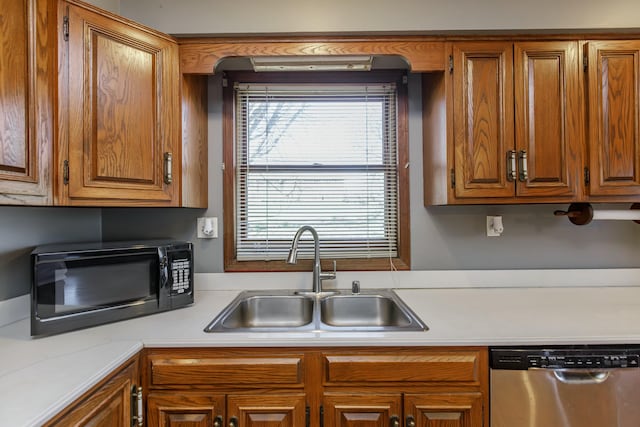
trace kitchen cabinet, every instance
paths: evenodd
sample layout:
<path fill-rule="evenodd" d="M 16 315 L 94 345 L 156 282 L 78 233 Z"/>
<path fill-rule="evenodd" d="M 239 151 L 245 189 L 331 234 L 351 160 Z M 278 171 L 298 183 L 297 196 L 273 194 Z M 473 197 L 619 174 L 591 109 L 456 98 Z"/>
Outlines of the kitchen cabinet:
<path fill-rule="evenodd" d="M 589 41 L 584 45 L 588 80 L 589 157 L 588 166 L 590 173 L 588 191 L 591 199 L 605 201 L 614 198 L 618 201 L 637 201 L 637 197 L 640 193 L 640 40 L 628 40 L 626 41 Z"/>
<path fill-rule="evenodd" d="M 58 203 L 72 205 L 100 205 L 178 206 L 180 202 L 181 155 L 180 138 L 180 80 L 177 42 L 170 37 L 79 2 L 60 2 L 59 11 L 62 33 L 59 38 L 59 141 L 57 166 L 62 173 L 62 183 L 57 188 Z"/>
<path fill-rule="evenodd" d="M 229 394 L 229 395 L 187 391 L 178 394 L 174 392 L 152 392 L 147 399 L 148 405 L 149 425 L 161 427 L 201 427 L 220 426 L 224 425 L 250 427 L 256 426 L 265 427 L 271 426 L 286 427 L 304 426 L 306 417 L 305 410 L 305 393 L 285 394 Z"/>
<path fill-rule="evenodd" d="M 137 355 L 112 374 L 64 410 L 51 420 L 45 424 L 45 427 L 63 426 L 122 427 L 130 427 L 137 424 L 132 417 L 137 416 L 138 406 L 142 404 L 142 395 L 138 400 L 139 370 L 139 361 Z"/>
<path fill-rule="evenodd" d="M 148 393 L 147 415 L 151 425 L 168 426 L 234 425 L 245 426 L 368 426 L 400 426 L 412 421 L 419 426 L 436 426 L 445 425 L 470 427 L 488 425 L 488 414 L 486 410 L 488 379 L 487 348 L 433 348 L 366 347 L 362 348 L 290 348 L 204 349 L 145 349 L 143 379 Z"/>
<path fill-rule="evenodd" d="M 460 42 L 452 44 L 450 73 L 443 75 L 426 74 L 423 80 L 424 102 L 424 132 L 425 204 L 530 203 L 571 201 L 582 198 L 581 169 L 583 154 L 583 114 L 581 108 L 581 80 L 578 42 L 553 41 L 527 42 L 496 41 L 492 42 Z"/>
<path fill-rule="evenodd" d="M 53 139 L 53 117 L 54 113 L 52 89 L 55 84 L 54 76 L 55 64 L 54 52 L 55 34 L 52 28 L 56 17 L 52 13 L 52 3 L 46 0 L 0 0 L 0 7 L 4 18 L 0 22 L 0 43 L 3 47 L 0 51 L 0 204 L 48 205 L 53 203 L 51 182 Z"/>

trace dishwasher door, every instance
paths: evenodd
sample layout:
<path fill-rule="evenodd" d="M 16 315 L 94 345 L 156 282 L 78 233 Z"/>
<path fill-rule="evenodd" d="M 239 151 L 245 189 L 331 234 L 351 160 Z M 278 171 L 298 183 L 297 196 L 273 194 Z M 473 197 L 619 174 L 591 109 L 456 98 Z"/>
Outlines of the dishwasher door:
<path fill-rule="evenodd" d="M 640 369 L 636 368 L 598 369 L 550 369 L 534 368 L 526 370 L 506 370 L 492 369 L 490 376 L 491 427 L 640 427 Z"/>
<path fill-rule="evenodd" d="M 565 351 L 557 353 L 549 352 L 522 353 L 517 355 L 503 351 L 497 356 L 493 353 L 490 374 L 490 406 L 491 427 L 640 427 L 640 369 L 638 365 L 638 353 L 603 353 L 595 355 L 593 351 L 582 351 L 577 354 Z"/>

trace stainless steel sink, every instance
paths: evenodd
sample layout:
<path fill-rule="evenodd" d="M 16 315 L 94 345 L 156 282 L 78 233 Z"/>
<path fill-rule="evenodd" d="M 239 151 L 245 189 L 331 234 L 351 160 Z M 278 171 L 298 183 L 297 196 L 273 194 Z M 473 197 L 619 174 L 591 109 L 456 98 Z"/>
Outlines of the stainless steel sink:
<path fill-rule="evenodd" d="M 222 332 L 321 331 L 410 331 L 429 330 L 426 326 L 391 289 L 368 290 L 358 294 L 347 292 L 338 292 L 317 294 L 311 293 L 300 294 L 294 291 L 245 291 L 239 295 L 205 328 L 205 332 Z"/>
<path fill-rule="evenodd" d="M 314 299 L 309 297 L 289 293 L 282 295 L 272 294 L 264 294 L 260 292 L 244 292 L 237 297 L 224 311 L 205 328 L 205 332 L 267 330 L 296 330 L 313 323 Z"/>
<path fill-rule="evenodd" d="M 411 319 L 404 310 L 400 309 L 397 303 L 391 299 L 387 297 L 379 295 L 338 295 L 324 298 L 321 302 L 321 318 L 322 322 L 331 326 L 392 326 L 399 327 L 406 326 L 411 324 Z"/>

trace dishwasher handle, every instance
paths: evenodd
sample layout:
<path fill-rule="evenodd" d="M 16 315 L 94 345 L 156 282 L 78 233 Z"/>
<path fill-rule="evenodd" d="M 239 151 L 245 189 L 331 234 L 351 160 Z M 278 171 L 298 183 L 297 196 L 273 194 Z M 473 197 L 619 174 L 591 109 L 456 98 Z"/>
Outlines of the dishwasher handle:
<path fill-rule="evenodd" d="M 595 370 L 573 369 L 558 369 L 553 371 L 554 376 L 561 382 L 567 384 L 600 384 L 606 381 L 609 377 L 611 370 Z"/>

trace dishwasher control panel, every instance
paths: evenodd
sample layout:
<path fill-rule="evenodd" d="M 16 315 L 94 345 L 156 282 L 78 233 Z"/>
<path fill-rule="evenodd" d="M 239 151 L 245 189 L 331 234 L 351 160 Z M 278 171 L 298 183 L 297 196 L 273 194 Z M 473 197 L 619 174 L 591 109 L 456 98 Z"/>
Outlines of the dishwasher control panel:
<path fill-rule="evenodd" d="M 501 349 L 493 348 L 491 352 L 491 369 L 524 370 L 537 368 L 548 369 L 601 369 L 624 368 L 640 368 L 640 349 L 621 349 L 615 348 L 611 349 L 593 348 L 567 349 L 569 348 L 557 349 L 530 348 L 526 349 Z"/>

